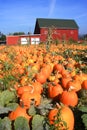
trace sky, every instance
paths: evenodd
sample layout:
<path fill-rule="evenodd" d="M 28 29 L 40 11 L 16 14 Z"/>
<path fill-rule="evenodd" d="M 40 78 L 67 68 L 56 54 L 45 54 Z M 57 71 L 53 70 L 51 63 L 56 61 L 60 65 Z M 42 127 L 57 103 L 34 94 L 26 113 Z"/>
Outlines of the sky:
<path fill-rule="evenodd" d="M 74 19 L 78 25 L 79 27 L 79 34 L 87 34 L 87 0 L 0 0 L 0 32 L 1 32 L 7 35 L 11 33 L 18 32 L 23 32 L 27 34 L 29 32 L 33 33 L 34 31 L 35 26 L 36 18 L 47 18 L 64 19 Z"/>

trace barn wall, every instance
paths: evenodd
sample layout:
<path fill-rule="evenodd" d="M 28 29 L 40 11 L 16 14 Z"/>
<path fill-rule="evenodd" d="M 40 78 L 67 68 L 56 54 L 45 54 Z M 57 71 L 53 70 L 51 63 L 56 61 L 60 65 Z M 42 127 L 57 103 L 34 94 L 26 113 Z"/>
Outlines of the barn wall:
<path fill-rule="evenodd" d="M 52 37 L 54 38 L 52 39 L 56 39 L 65 40 L 63 39 L 67 40 L 74 39 L 72 40 L 78 41 L 78 30 L 76 29 L 55 29 L 51 30 L 53 31 Z M 46 41 L 48 32 L 48 29 L 46 28 L 42 28 L 40 29 L 41 37 L 41 41 Z"/>
<path fill-rule="evenodd" d="M 45 42 L 47 38 L 48 30 L 47 28 L 41 28 L 40 30 L 41 38 L 41 42 Z"/>
<path fill-rule="evenodd" d="M 19 40 L 19 36 L 6 36 L 6 44 L 9 45 L 17 45 Z"/>
<path fill-rule="evenodd" d="M 57 31 L 53 34 L 55 38 L 56 37 L 58 36 L 58 38 L 62 40 L 63 39 L 68 40 L 72 39 L 77 41 L 78 39 L 78 30 L 76 29 L 57 29 L 59 30 L 55 30 Z"/>

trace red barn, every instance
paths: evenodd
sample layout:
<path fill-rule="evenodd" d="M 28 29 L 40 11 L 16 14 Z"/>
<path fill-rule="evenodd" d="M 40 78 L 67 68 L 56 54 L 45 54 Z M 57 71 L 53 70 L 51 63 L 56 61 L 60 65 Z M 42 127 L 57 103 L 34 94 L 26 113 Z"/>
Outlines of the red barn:
<path fill-rule="evenodd" d="M 54 27 L 53 32 L 53 39 L 57 39 L 64 40 L 62 39 L 68 40 L 72 39 L 76 41 L 78 40 L 78 30 L 79 28 L 76 22 L 74 21 L 76 20 L 66 19 L 50 19 L 38 18 L 36 21 L 35 27 L 34 34 L 40 34 L 41 36 L 41 41 L 46 41 L 47 36 L 48 32 L 48 28 L 53 27 Z"/>
<path fill-rule="evenodd" d="M 6 37 L 6 44 L 9 45 L 24 44 L 37 44 L 41 42 L 45 42 L 47 40 L 48 30 L 48 29 L 53 27 L 52 32 L 52 37 L 54 41 L 54 39 L 57 40 L 55 39 L 64 40 L 68 40 L 72 39 L 73 40 L 78 41 L 78 30 L 79 28 L 76 22 L 74 21 L 76 20 L 66 19 L 51 19 L 40 18 L 36 19 L 36 20 L 34 32 L 34 34 L 30 35 L 14 35 L 10 36 L 10 35 Z"/>

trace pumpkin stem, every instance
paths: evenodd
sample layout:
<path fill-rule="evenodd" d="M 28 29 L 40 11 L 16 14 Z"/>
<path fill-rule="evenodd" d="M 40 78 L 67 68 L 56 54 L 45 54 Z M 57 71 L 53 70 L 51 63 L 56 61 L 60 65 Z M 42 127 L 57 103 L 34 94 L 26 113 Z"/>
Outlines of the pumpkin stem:
<path fill-rule="evenodd" d="M 31 93 L 35 92 L 34 91 L 34 86 L 30 84 L 29 86 L 32 87 Z"/>
<path fill-rule="evenodd" d="M 60 110 L 61 106 L 59 103 L 58 103 L 56 103 L 57 108 L 59 108 Z"/>
<path fill-rule="evenodd" d="M 20 100 L 20 104 L 22 108 L 24 108 L 24 104 L 21 98 Z"/>
<path fill-rule="evenodd" d="M 75 89 L 75 87 L 74 86 L 70 86 L 68 90 L 69 91 L 71 91 Z"/>

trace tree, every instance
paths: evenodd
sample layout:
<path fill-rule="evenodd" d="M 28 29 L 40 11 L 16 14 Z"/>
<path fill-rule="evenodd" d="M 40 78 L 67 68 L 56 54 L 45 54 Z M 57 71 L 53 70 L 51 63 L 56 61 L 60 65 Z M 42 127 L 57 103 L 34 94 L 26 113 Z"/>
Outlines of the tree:
<path fill-rule="evenodd" d="M 6 35 L 4 35 L 4 34 L 0 32 L 0 41 L 6 41 Z"/>
<path fill-rule="evenodd" d="M 25 33 L 23 32 L 14 32 L 13 35 L 25 35 Z"/>
<path fill-rule="evenodd" d="M 87 34 L 84 35 L 84 40 L 87 40 Z"/>

